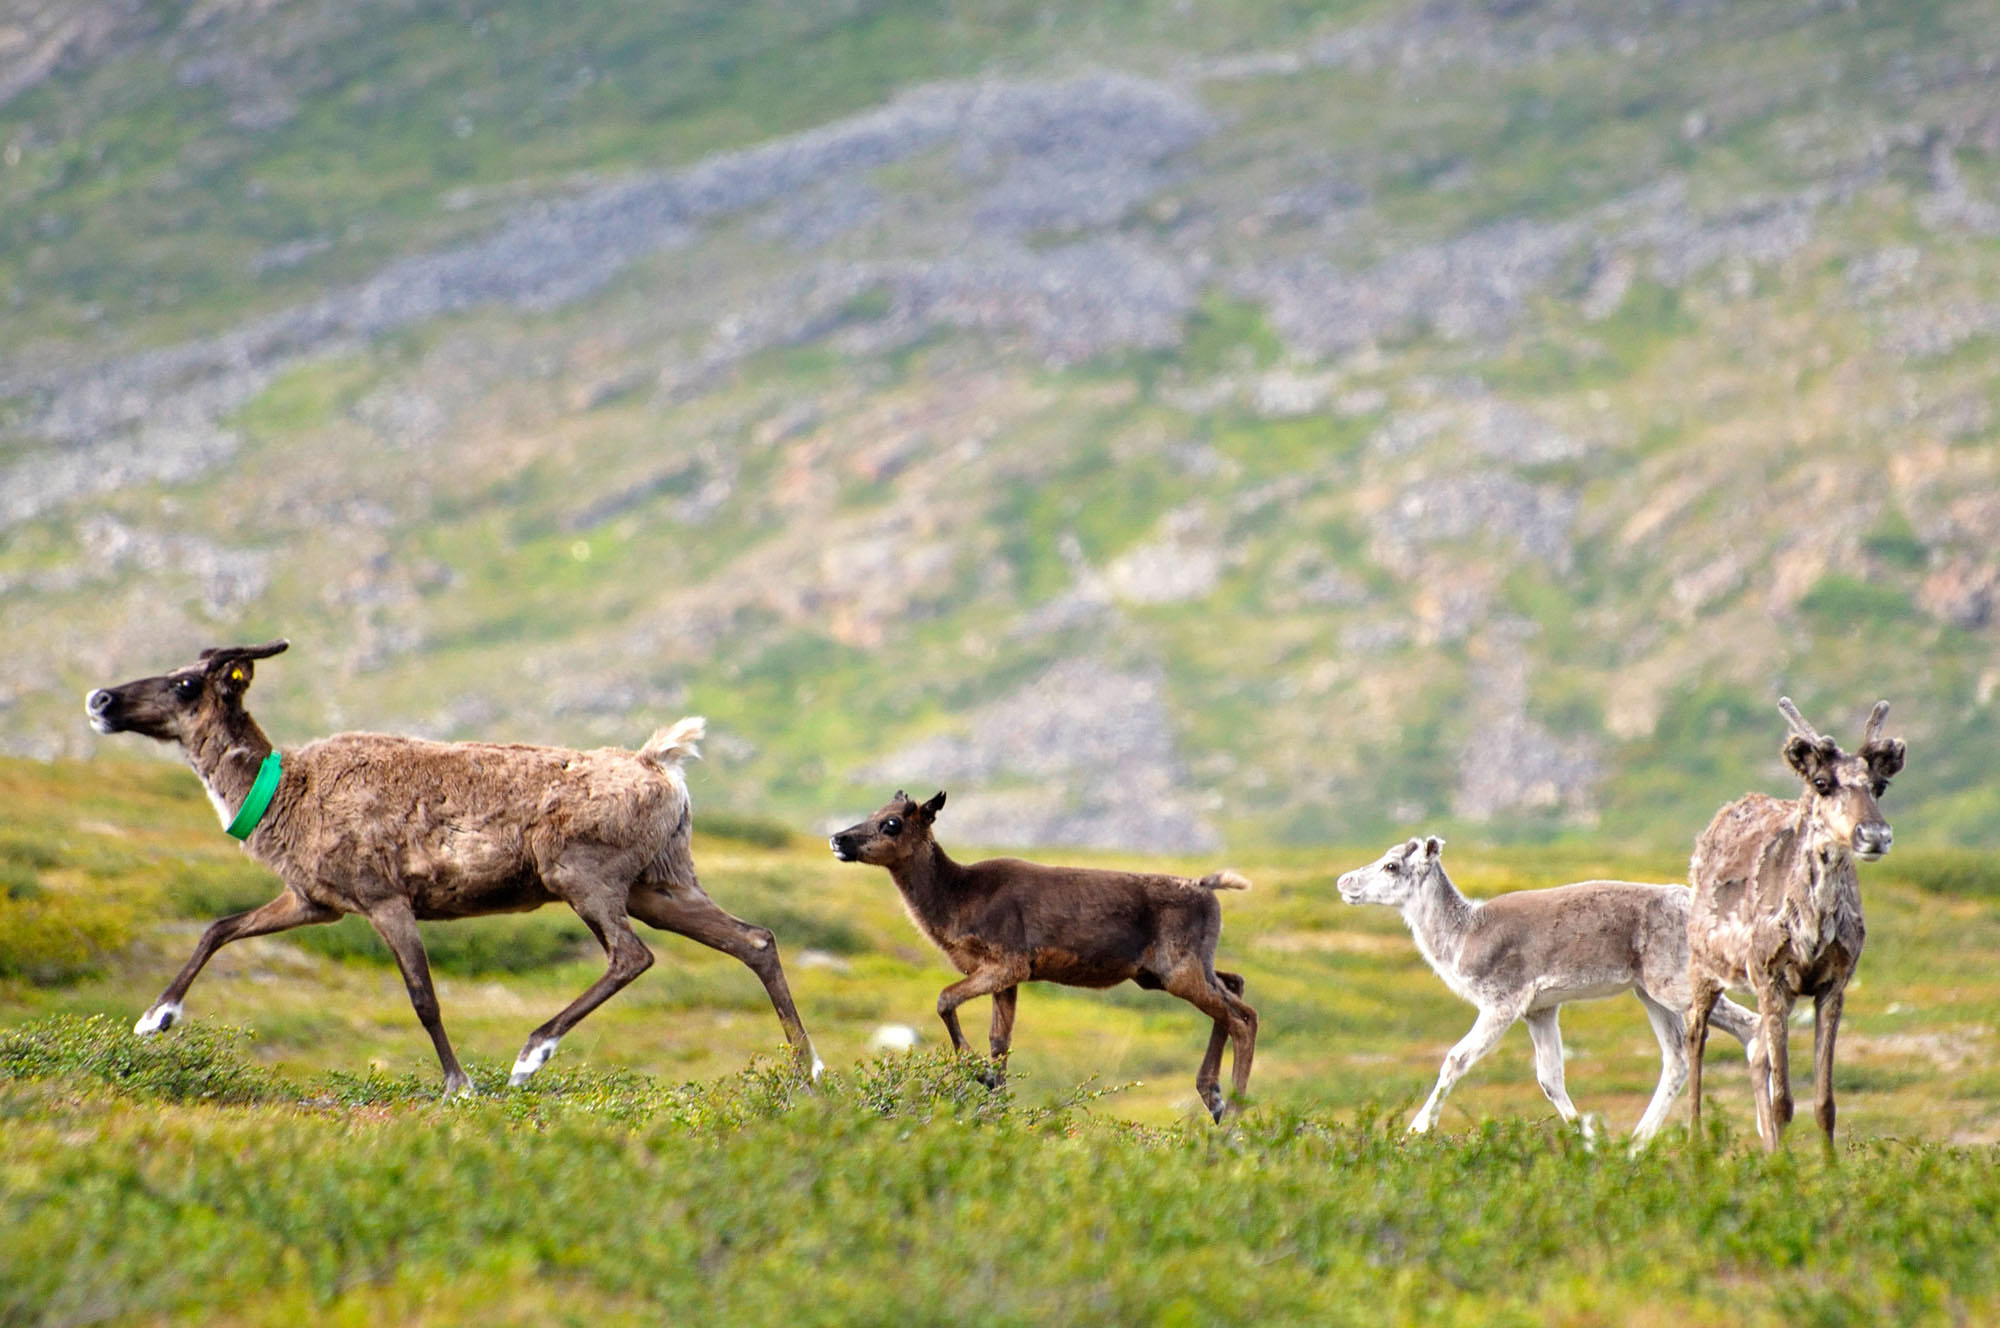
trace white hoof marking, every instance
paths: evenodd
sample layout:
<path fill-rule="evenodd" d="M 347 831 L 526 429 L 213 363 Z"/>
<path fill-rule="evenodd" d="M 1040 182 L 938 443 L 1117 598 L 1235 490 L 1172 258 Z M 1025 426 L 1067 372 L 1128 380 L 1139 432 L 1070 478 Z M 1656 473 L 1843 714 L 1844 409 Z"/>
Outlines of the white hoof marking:
<path fill-rule="evenodd" d="M 140 1036 L 150 1036 L 171 1027 L 182 1018 L 183 1006 L 175 1001 L 157 1005 L 151 1009 L 134 1024 L 134 1033 Z"/>
<path fill-rule="evenodd" d="M 559 1039 L 552 1038 L 541 1042 L 532 1043 L 524 1049 L 513 1066 L 509 1082 L 510 1087 L 517 1087 L 523 1084 L 549 1060 L 558 1045 Z"/>

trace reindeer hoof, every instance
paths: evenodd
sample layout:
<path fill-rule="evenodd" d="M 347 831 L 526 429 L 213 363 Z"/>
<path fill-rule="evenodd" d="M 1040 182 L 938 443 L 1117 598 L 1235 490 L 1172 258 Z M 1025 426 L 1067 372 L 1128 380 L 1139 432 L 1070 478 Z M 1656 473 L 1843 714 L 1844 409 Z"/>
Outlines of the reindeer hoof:
<path fill-rule="evenodd" d="M 447 1100 L 458 1097 L 478 1097 L 477 1090 L 470 1078 L 462 1072 L 446 1077 L 443 1096 Z"/>
<path fill-rule="evenodd" d="M 540 1040 L 532 1040 L 522 1051 L 513 1066 L 509 1081 L 509 1087 L 519 1087 L 528 1081 L 552 1056 L 559 1042 L 556 1037 Z"/>
<path fill-rule="evenodd" d="M 1004 1085 L 1006 1078 L 1005 1070 L 997 1066 L 989 1066 L 978 1073 L 978 1077 L 981 1083 L 990 1090 L 998 1090 Z"/>
<path fill-rule="evenodd" d="M 179 1003 L 168 1002 L 159 1004 L 152 1008 L 134 1024 L 134 1033 L 140 1036 L 149 1036 L 170 1028 L 182 1018 L 183 1008 Z"/>

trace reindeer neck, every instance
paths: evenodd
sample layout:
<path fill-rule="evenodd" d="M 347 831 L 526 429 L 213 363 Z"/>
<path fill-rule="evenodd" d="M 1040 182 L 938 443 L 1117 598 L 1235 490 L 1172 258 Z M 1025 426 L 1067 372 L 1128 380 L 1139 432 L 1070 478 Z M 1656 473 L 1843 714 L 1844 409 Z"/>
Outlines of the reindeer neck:
<path fill-rule="evenodd" d="M 964 893 L 958 888 L 965 870 L 950 858 L 933 839 L 919 852 L 889 868 L 892 877 L 912 913 L 933 929 L 950 917 L 953 905 Z"/>
<path fill-rule="evenodd" d="M 274 749 L 271 742 L 247 712 L 239 710 L 192 738 L 183 739 L 180 745 L 187 760 L 203 784 L 225 828 L 251 791 L 263 759 Z"/>
<path fill-rule="evenodd" d="M 1403 907 L 1402 914 L 1421 952 L 1434 968 L 1454 968 L 1460 946 L 1471 926 L 1476 907 L 1460 893 L 1439 864 L 1419 890 Z"/>
<path fill-rule="evenodd" d="M 1801 953 L 1813 953 L 1827 940 L 1826 929 L 1837 912 L 1849 910 L 1859 915 L 1858 877 L 1850 844 L 1824 831 L 1814 814 L 1810 792 L 1799 800 L 1794 837 L 1796 859 L 1785 874 L 1785 911 Z"/>

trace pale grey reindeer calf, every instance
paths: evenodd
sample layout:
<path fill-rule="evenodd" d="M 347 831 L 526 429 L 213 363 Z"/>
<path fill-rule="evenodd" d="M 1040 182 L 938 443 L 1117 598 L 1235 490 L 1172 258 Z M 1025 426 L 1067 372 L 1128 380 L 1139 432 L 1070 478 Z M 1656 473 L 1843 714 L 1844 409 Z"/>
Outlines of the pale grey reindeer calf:
<path fill-rule="evenodd" d="M 1595 880 L 1546 889 L 1515 892 L 1482 901 L 1468 900 L 1450 881 L 1440 861 L 1444 840 L 1435 836 L 1398 845 L 1368 866 L 1343 874 L 1336 883 L 1345 902 L 1379 904 L 1399 910 L 1424 958 L 1452 991 L 1479 1009 L 1473 1029 L 1448 1052 L 1434 1089 L 1409 1126 L 1410 1133 L 1425 1133 L 1437 1123 L 1447 1093 L 1517 1020 L 1527 1020 L 1539 1085 L 1563 1118 L 1591 1134 L 1566 1092 L 1558 1012 L 1563 1003 L 1633 992 L 1645 1009 L 1661 1051 L 1662 1071 L 1652 1099 L 1633 1132 L 1632 1147 L 1641 1148 L 1654 1136 L 1689 1077 L 1682 1018 L 1689 994 L 1687 921 L 1691 892 L 1683 886 Z M 1757 1027 L 1753 1013 L 1723 999 L 1715 1005 L 1713 1024 L 1747 1043 Z"/>

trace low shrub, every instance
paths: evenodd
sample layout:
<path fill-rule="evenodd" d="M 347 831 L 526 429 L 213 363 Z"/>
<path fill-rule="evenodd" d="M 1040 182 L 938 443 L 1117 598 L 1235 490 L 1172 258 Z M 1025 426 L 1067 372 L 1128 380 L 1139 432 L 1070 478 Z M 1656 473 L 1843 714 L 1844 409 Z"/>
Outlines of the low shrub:
<path fill-rule="evenodd" d="M 106 955 L 130 943 L 138 921 L 130 905 L 118 899 L 80 899 L 71 895 L 51 895 L 31 880 L 10 880 L 0 894 L 0 979 L 21 979 L 38 986 L 65 985 L 98 972 Z"/>
<path fill-rule="evenodd" d="M 121 1022 L 102 1016 L 57 1015 L 0 1031 L 0 1079 L 77 1079 L 105 1084 L 123 1095 L 163 1101 L 230 1104 L 268 1101 L 292 1096 L 269 1071 L 247 1063 L 238 1048 L 252 1036 L 246 1030 L 220 1025 L 183 1025 L 157 1036 L 141 1038 Z"/>

